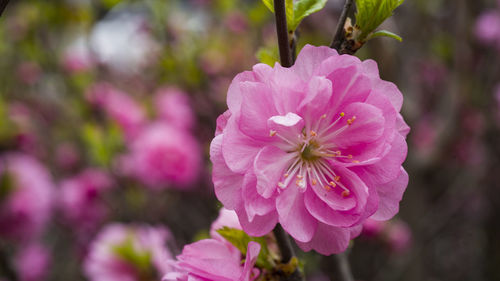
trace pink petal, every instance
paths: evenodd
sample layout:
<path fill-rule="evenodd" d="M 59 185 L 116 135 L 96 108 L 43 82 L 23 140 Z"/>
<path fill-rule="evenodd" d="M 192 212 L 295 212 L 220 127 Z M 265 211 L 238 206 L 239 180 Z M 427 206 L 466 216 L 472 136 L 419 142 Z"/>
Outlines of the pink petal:
<path fill-rule="evenodd" d="M 346 250 L 349 244 L 351 233 L 350 228 L 340 228 L 319 223 L 315 234 L 313 238 L 309 242 L 305 243 L 296 240 L 298 246 L 305 251 L 309 251 L 312 249 L 323 255 L 328 255 L 340 253 Z"/>
<path fill-rule="evenodd" d="M 331 167 L 340 177 L 340 182 L 350 191 L 350 195 L 345 198 L 341 195 L 343 189 L 339 186 L 327 191 L 322 187 L 318 185 L 314 186 L 310 186 L 312 190 L 308 190 L 305 195 L 305 204 L 310 214 L 321 222 L 334 226 L 345 227 L 351 226 L 359 221 L 362 217 L 368 200 L 369 194 L 368 188 L 358 176 L 344 167 Z"/>
<path fill-rule="evenodd" d="M 269 198 L 273 195 L 277 188 L 278 182 L 283 175 L 285 170 L 291 163 L 294 156 L 274 146 L 267 146 L 260 150 L 255 159 L 254 166 L 254 172 L 257 178 L 257 192 L 265 198 Z"/>
<path fill-rule="evenodd" d="M 329 102 L 332 95 L 332 82 L 324 77 L 313 76 L 309 82 L 308 86 L 308 90 L 306 95 L 299 106 L 298 110 L 303 116 L 307 116 L 307 119 L 309 122 L 319 120 L 323 114 L 327 114 L 330 110 L 329 106 L 330 106 Z M 310 124 L 308 124 L 308 128 L 311 128 Z"/>
<path fill-rule="evenodd" d="M 235 172 L 244 174 L 253 164 L 255 157 L 261 148 L 261 145 L 253 139 L 247 136 L 240 131 L 236 122 L 236 118 L 232 116 L 228 121 L 222 142 L 222 154 L 229 169 Z"/>
<path fill-rule="evenodd" d="M 239 73 L 232 81 L 229 87 L 227 95 L 227 102 L 229 110 L 234 114 L 239 114 L 242 101 L 241 86 L 241 82 L 247 81 L 254 82 L 256 81 L 255 74 L 251 71 L 244 71 L 246 72 Z"/>
<path fill-rule="evenodd" d="M 241 115 L 239 121 L 239 127 L 244 134 L 253 138 L 262 140 L 266 140 L 270 138 L 267 126 L 268 119 L 272 116 L 276 115 L 277 113 L 272 100 L 271 89 L 263 83 L 249 82 L 241 83 L 241 92 L 243 96 L 241 108 Z"/>
<path fill-rule="evenodd" d="M 276 224 L 278 220 L 278 214 L 274 211 L 271 212 L 265 215 L 259 216 L 261 215 L 255 215 L 251 223 L 248 218 L 248 214 L 246 212 L 245 208 L 242 207 L 235 210 L 237 214 L 241 225 L 244 231 L 249 235 L 258 237 L 263 236 L 267 234 L 272 231 Z"/>
<path fill-rule="evenodd" d="M 228 168 L 222 155 L 222 145 L 223 135 L 217 135 L 212 141 L 210 147 L 210 158 L 213 164 L 212 175 L 212 181 L 213 179 L 215 193 L 218 199 L 229 209 L 234 209 L 242 203 L 241 192 L 241 187 L 243 183 L 243 175 L 233 172 Z"/>
<path fill-rule="evenodd" d="M 267 214 L 274 210 L 275 206 L 275 200 L 272 198 L 267 199 L 263 197 L 258 193 L 256 188 L 257 184 L 257 180 L 256 175 L 250 172 L 245 175 L 243 183 L 243 198 L 248 216 L 248 221 L 252 222 L 256 214 L 262 216 Z"/>
<path fill-rule="evenodd" d="M 305 80 L 308 80 L 313 74 L 323 61 L 330 57 L 339 55 L 334 49 L 322 46 L 323 47 L 316 47 L 308 44 L 301 50 L 292 69 L 301 77 Z"/>
<path fill-rule="evenodd" d="M 259 243 L 252 241 L 248 243 L 246 256 L 243 271 L 239 281 L 249 281 L 253 280 L 258 276 L 253 276 L 253 279 L 252 277 L 252 273 L 255 273 L 253 269 L 257 260 L 261 247 Z"/>
<path fill-rule="evenodd" d="M 398 213 L 399 209 L 399 203 L 402 199 L 404 191 L 405 191 L 408 184 L 409 177 L 405 170 L 401 167 L 399 176 L 394 180 L 378 187 L 377 190 L 379 197 L 379 207 L 377 211 L 371 218 L 378 220 L 387 220 L 391 219 L 394 215 Z"/>
<path fill-rule="evenodd" d="M 296 240 L 303 242 L 307 242 L 310 241 L 314 234 L 318 225 L 318 221 L 308 212 L 304 203 L 304 195 L 295 185 L 290 185 L 277 197 L 276 208 L 279 215 L 279 220 L 284 229 Z"/>

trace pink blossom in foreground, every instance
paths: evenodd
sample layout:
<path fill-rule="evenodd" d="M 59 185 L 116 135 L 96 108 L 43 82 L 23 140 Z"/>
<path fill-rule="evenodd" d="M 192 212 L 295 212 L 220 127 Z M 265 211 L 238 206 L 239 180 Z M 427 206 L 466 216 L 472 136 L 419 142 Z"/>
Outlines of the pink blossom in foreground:
<path fill-rule="evenodd" d="M 155 227 L 140 225 L 111 224 L 105 227 L 91 244 L 89 252 L 84 262 L 84 272 L 89 280 L 94 281 L 113 281 L 117 280 L 124 281 L 159 280 L 163 275 L 171 270 L 170 264 L 168 266 L 167 260 L 172 258 L 170 253 L 166 246 L 167 241 L 171 238 L 169 233 L 164 227 Z"/>
<path fill-rule="evenodd" d="M 63 180 L 60 185 L 60 206 L 62 214 L 67 221 L 81 231 L 92 231 L 103 220 L 107 213 L 106 205 L 100 199 L 104 191 L 112 187 L 113 182 L 109 175 L 99 170 L 93 169 L 87 169 L 75 177 Z"/>
<path fill-rule="evenodd" d="M 134 138 L 140 131 L 144 124 L 146 119 L 145 113 L 139 104 L 131 97 L 127 94 L 115 88 L 111 85 L 106 83 L 101 83 L 93 86 L 87 94 L 87 99 L 93 104 L 103 109 L 110 117 L 113 120 L 117 123 L 124 132 L 127 138 L 130 139 Z"/>
<path fill-rule="evenodd" d="M 135 177 L 149 187 L 155 189 L 165 188 L 172 184 L 181 189 L 189 187 L 198 177 L 201 166 L 201 150 L 195 138 L 185 131 L 162 123 L 153 123 L 142 131 L 142 133 L 132 142 L 130 154 L 124 157 L 121 164 L 124 173 Z"/>
<path fill-rule="evenodd" d="M 0 177 L 2 180 L 0 187 L 0 237 L 2 236 L 18 240 L 32 239 L 41 233 L 50 216 L 52 206 L 53 192 L 53 184 L 50 176 L 47 170 L 35 159 L 28 155 L 17 153 L 7 153 L 0 156 Z"/>
<path fill-rule="evenodd" d="M 214 239 L 205 239 L 185 246 L 181 255 L 177 256 L 177 260 L 174 264 L 175 270 L 166 274 L 161 281 L 253 281 L 259 274 L 259 270 L 254 268 L 260 249 L 260 245 L 255 242 L 249 242 L 244 263 L 242 264 L 241 252 L 235 247 L 226 242 Z"/>
<path fill-rule="evenodd" d="M 51 258 L 50 254 L 46 248 L 40 244 L 33 242 L 20 249 L 15 258 L 14 264 L 20 281 L 35 281 L 44 280 L 50 269 Z"/>
<path fill-rule="evenodd" d="M 408 175 L 401 166 L 406 157 L 407 149 L 405 138 L 409 129 L 399 113 L 403 100 L 402 95 L 394 84 L 380 79 L 376 63 L 371 60 L 362 62 L 354 56 L 340 55 L 328 47 L 315 47 L 307 45 L 300 53 L 294 66 L 288 69 L 277 64 L 272 68 L 264 64 L 256 64 L 251 71 L 243 72 L 235 77 L 228 91 L 228 111 L 218 118 L 218 131 L 211 145 L 211 158 L 213 165 L 213 179 L 216 195 L 226 208 L 235 210 L 245 231 L 250 235 L 259 236 L 269 233 L 278 221 L 304 251 L 313 249 L 325 255 L 344 251 L 350 240 L 361 232 L 361 224 L 369 217 L 379 220 L 387 220 L 398 212 L 399 204 L 408 181 Z"/>
<path fill-rule="evenodd" d="M 222 208 L 217 219 L 211 224 L 210 234 L 212 238 L 199 241 L 184 247 L 182 254 L 177 257 L 177 261 L 173 263 L 175 269 L 164 277 L 162 281 L 179 281 L 200 280 L 227 281 L 231 280 L 246 281 L 254 280 L 259 274 L 259 270 L 254 268 L 260 249 L 260 244 L 253 242 L 249 243 L 246 257 L 243 266 L 241 260 L 241 252 L 218 233 L 217 230 L 225 227 L 241 229 L 236 212 Z"/>
<path fill-rule="evenodd" d="M 186 94 L 179 90 L 174 88 L 161 88 L 156 94 L 154 98 L 154 104 L 158 115 L 160 119 L 165 121 L 169 124 L 173 126 L 177 127 L 181 129 L 190 129 L 193 127 L 195 120 L 194 114 L 189 102 L 189 98 Z"/>

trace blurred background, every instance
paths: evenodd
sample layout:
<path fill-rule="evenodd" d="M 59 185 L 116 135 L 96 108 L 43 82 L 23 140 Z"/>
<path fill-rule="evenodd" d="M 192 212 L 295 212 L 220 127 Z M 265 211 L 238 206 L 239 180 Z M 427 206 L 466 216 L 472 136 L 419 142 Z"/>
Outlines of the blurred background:
<path fill-rule="evenodd" d="M 207 236 L 210 226 L 221 206 L 216 200 L 211 182 L 208 148 L 214 135 L 216 117 L 226 110 L 225 95 L 232 77 L 259 62 L 274 64 L 278 52 L 273 16 L 259 0 L 46 0 L 11 1 L 0 20 L 0 281 L 90 280 L 84 265 L 91 242 L 105 226 L 114 223 L 157 226 L 169 229 L 171 238 L 165 247 L 175 256 L 185 244 Z M 382 27 L 403 36 L 403 43 L 387 38 L 373 39 L 356 54 L 359 58 L 377 60 L 383 79 L 396 83 L 405 96 L 403 114 L 412 129 L 408 137 L 409 153 L 405 166 L 411 178 L 397 217 L 386 223 L 367 222 L 363 233 L 347 251 L 356 280 L 379 281 L 500 280 L 500 86 L 500 0 L 407 0 Z M 330 0 L 322 11 L 305 19 L 299 27 L 298 44 L 329 45 L 344 1 Z M 333 258 L 299 251 L 309 280 L 334 280 Z"/>

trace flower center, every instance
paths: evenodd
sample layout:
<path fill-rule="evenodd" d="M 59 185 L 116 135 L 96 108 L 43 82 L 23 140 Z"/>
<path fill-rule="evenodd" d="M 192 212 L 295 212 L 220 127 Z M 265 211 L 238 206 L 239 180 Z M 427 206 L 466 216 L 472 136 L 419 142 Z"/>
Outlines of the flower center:
<path fill-rule="evenodd" d="M 283 134 L 272 130 L 269 134 L 273 137 L 279 137 L 282 141 L 282 148 L 293 156 L 291 163 L 278 183 L 278 187 L 282 189 L 287 188 L 290 184 L 294 184 L 300 189 L 305 190 L 307 186 L 315 187 L 320 186 L 327 191 L 337 190 L 342 197 L 348 197 L 350 193 L 349 189 L 341 181 L 341 177 L 335 173 L 331 166 L 331 160 L 346 159 L 352 159 L 353 155 L 343 155 L 335 144 L 335 137 L 351 126 L 356 121 L 356 116 L 346 120 L 345 126 L 336 126 L 346 115 L 342 112 L 338 117 L 329 124 L 325 123 L 326 114 L 322 115 L 318 121 L 314 124 L 304 126 L 296 138 L 290 137 L 294 134 Z M 354 163 L 359 161 L 352 160 Z"/>

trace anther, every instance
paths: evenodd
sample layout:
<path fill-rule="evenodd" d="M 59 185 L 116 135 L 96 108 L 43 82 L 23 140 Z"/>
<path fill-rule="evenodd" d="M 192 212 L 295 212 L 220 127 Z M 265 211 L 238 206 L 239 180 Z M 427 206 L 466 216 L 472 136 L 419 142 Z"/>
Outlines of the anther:
<path fill-rule="evenodd" d="M 353 160 L 352 163 L 360 163 L 360 161 L 358 160 Z"/>
<path fill-rule="evenodd" d="M 278 184 L 278 188 L 279 186 L 282 190 L 283 189 L 286 187 L 284 183 L 280 182 Z"/>
<path fill-rule="evenodd" d="M 335 183 L 332 181 L 330 181 L 329 184 L 330 186 L 335 187 L 336 187 L 336 183 Z"/>
<path fill-rule="evenodd" d="M 336 176 L 335 175 L 334 180 L 338 182 L 339 180 L 340 182 L 340 176 Z"/>
<path fill-rule="evenodd" d="M 310 135 L 314 137 L 318 135 L 317 134 L 315 131 L 311 130 L 310 133 Z"/>
<path fill-rule="evenodd" d="M 340 114 L 341 117 L 344 117 L 345 115 L 344 111 L 343 113 L 342 111 Z"/>
<path fill-rule="evenodd" d="M 352 159 L 354 157 L 350 154 L 346 157 L 348 157 L 348 159 Z"/>
<path fill-rule="evenodd" d="M 341 193 L 342 197 L 346 197 L 350 195 L 350 192 L 347 190 L 345 190 Z"/>
<path fill-rule="evenodd" d="M 316 179 L 312 179 L 311 183 L 313 184 L 311 185 L 316 185 L 317 184 L 317 180 Z"/>
<path fill-rule="evenodd" d="M 290 175 L 287 173 L 286 172 L 283 176 L 285 177 L 283 178 L 286 178 Z"/>
<path fill-rule="evenodd" d="M 325 119 L 327 116 L 328 115 L 324 114 L 321 116 L 321 119 Z"/>
<path fill-rule="evenodd" d="M 303 178 L 303 176 L 299 174 L 300 175 L 295 176 L 298 178 L 296 179 L 300 179 L 299 180 Z"/>
<path fill-rule="evenodd" d="M 331 190 L 330 186 L 326 185 L 324 187 L 325 190 L 330 191 Z"/>
<path fill-rule="evenodd" d="M 275 136 L 277 132 L 273 130 L 270 130 L 270 135 L 271 137 Z"/>

